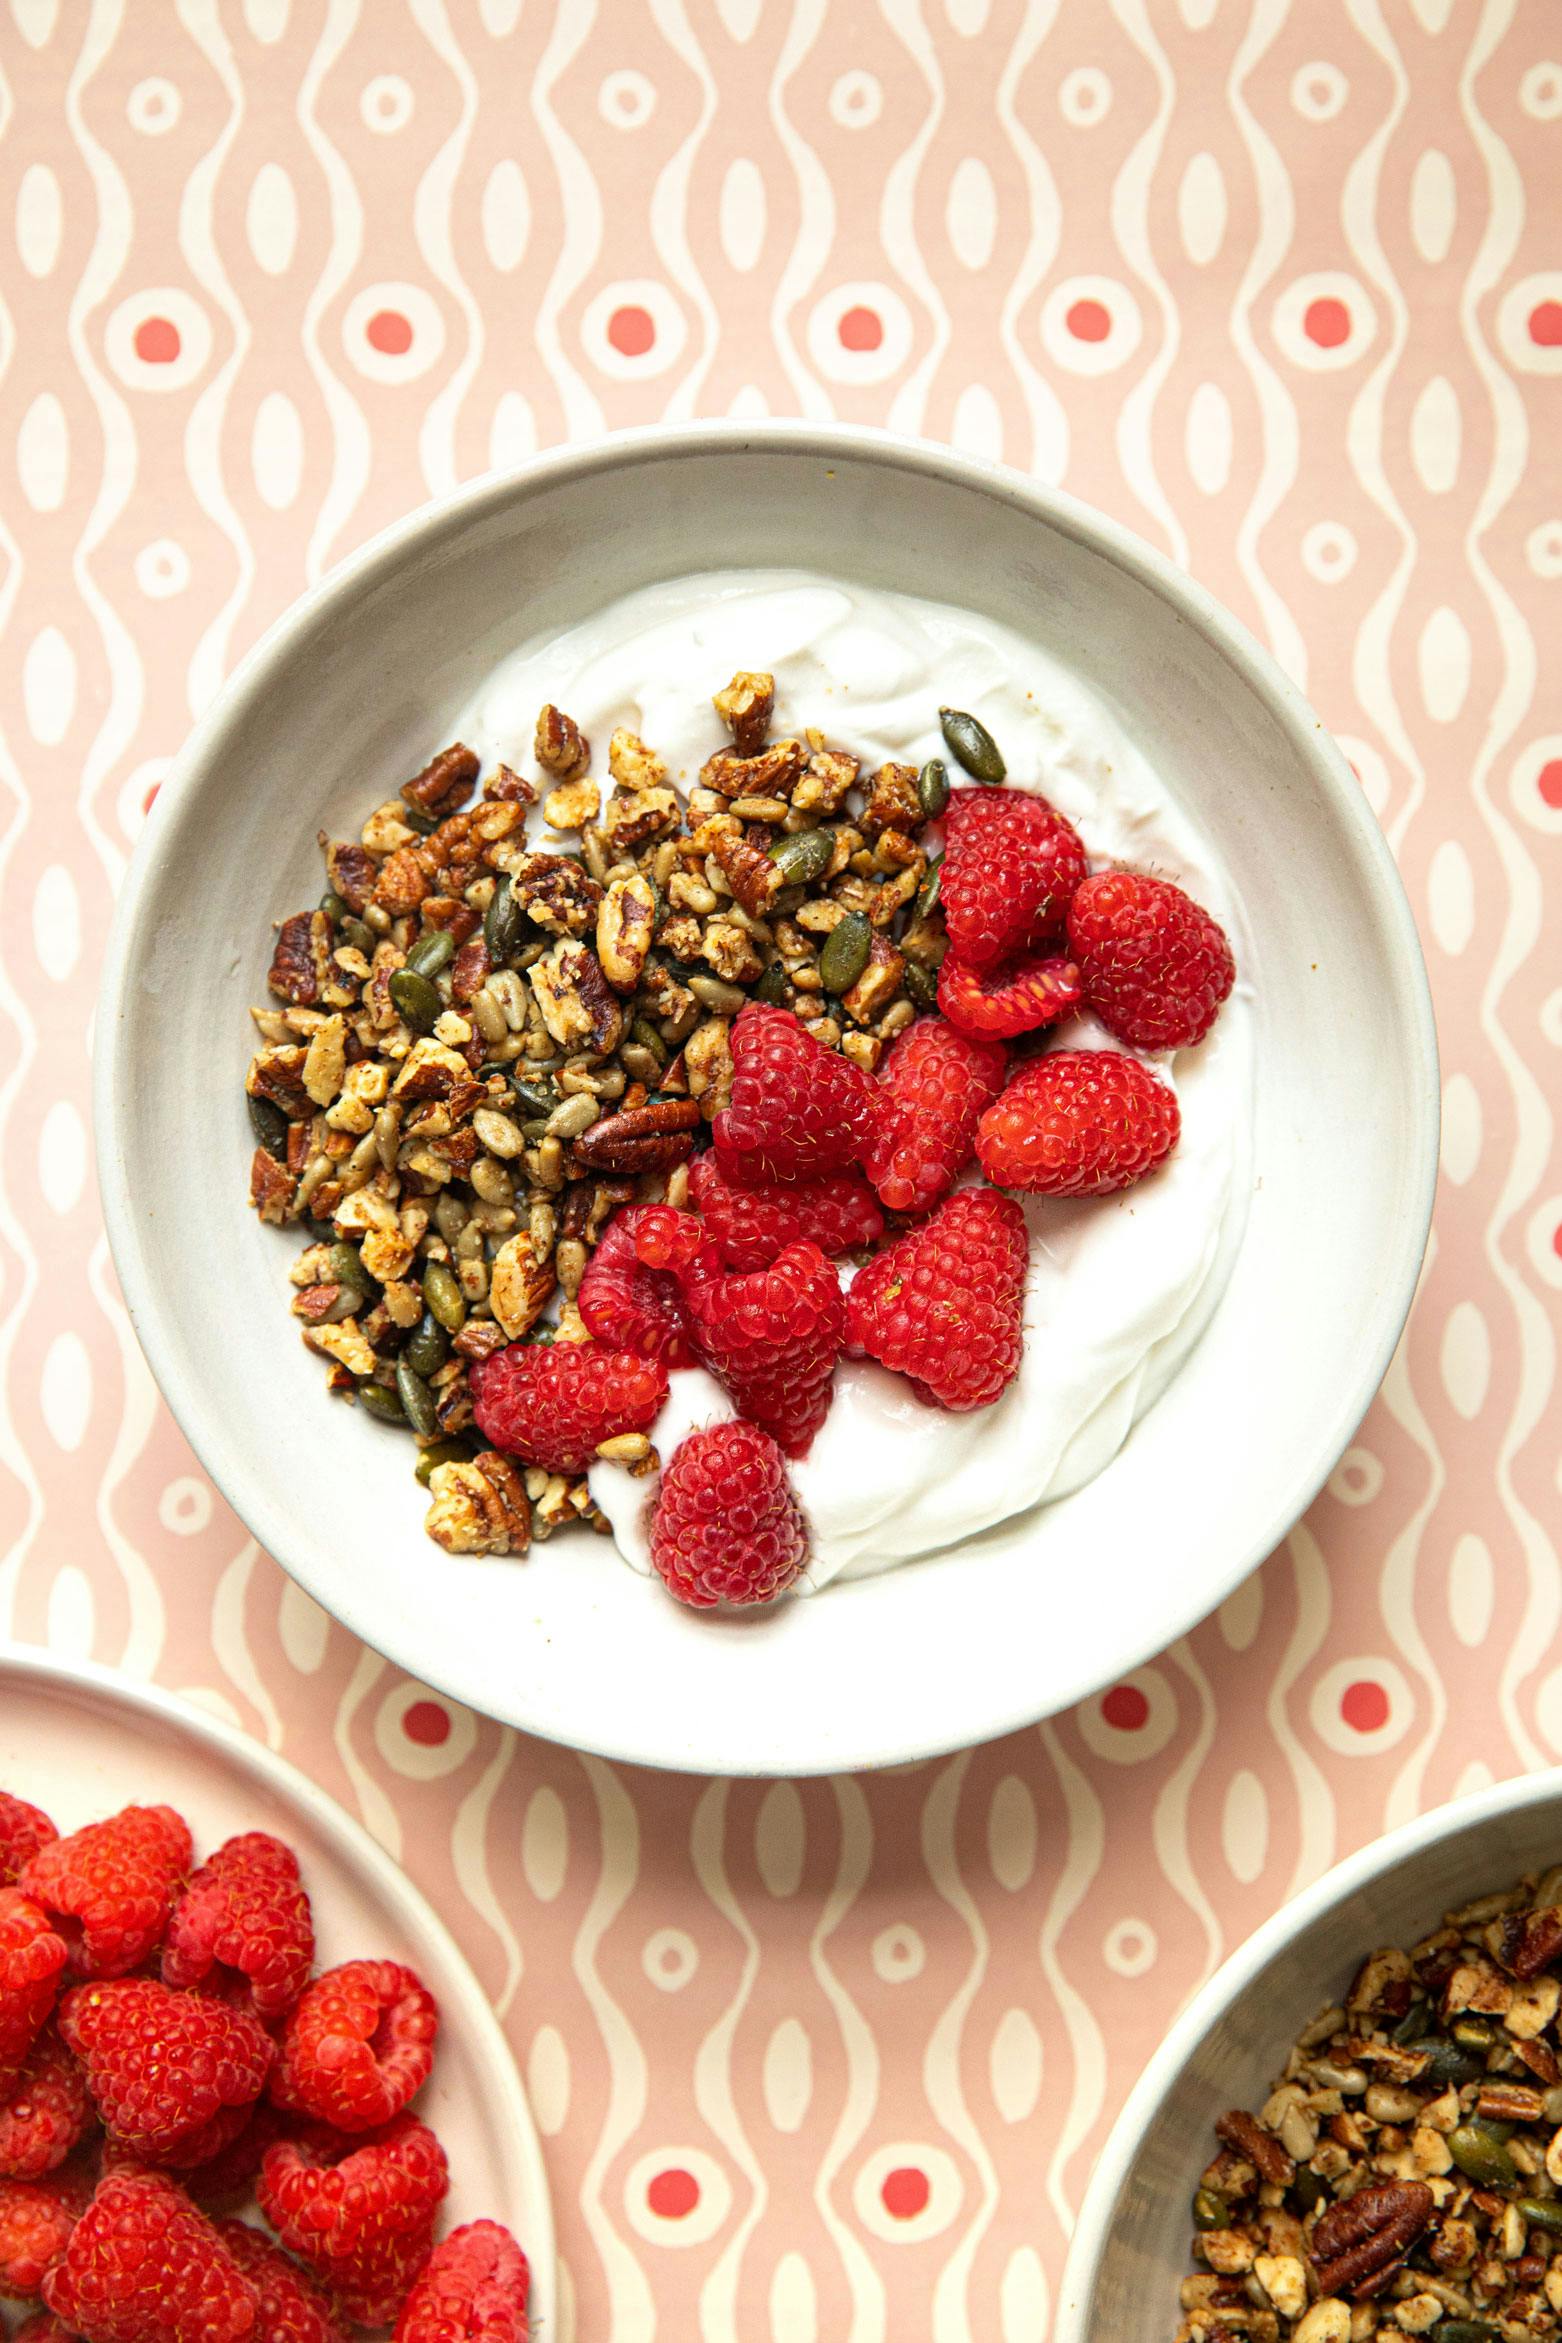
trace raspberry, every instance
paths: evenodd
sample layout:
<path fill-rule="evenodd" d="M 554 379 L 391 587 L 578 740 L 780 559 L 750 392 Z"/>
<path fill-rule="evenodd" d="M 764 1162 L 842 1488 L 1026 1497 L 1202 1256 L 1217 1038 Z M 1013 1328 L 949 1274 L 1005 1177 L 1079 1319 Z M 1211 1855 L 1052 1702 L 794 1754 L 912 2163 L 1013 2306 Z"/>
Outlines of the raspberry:
<path fill-rule="evenodd" d="M 526 2257 L 510 2233 L 495 2221 L 481 2220 L 452 2231 L 435 2250 L 409 2294 L 396 2327 L 393 2343 L 527 2343 L 530 2275 Z"/>
<path fill-rule="evenodd" d="M 796 1579 L 808 1556 L 808 1533 L 779 1449 L 767 1432 L 738 1420 L 695 1431 L 682 1440 L 663 1473 L 651 1530 L 651 1559 L 658 1573 L 677 1598 L 694 1607 L 768 1602 Z"/>
<path fill-rule="evenodd" d="M 1108 871 L 1084 882 L 1069 909 L 1069 948 L 1078 965 L 1088 1004 L 1113 1034 L 1137 1048 L 1156 1050 L 1189 1047 L 1203 1039 L 1233 985 L 1235 972 L 1231 946 L 1216 921 L 1176 885 L 1130 871 Z"/>
<path fill-rule="evenodd" d="M 136 1967 L 161 1940 L 176 1891 L 188 1872 L 192 1850 L 189 1828 L 170 1807 L 132 1807 L 40 1849 L 27 1863 L 19 1884 L 48 1913 L 68 1946 L 70 1971 L 77 1976 L 117 1977 Z"/>
<path fill-rule="evenodd" d="M 254 2343 L 344 2343 L 344 2335 L 329 2298 L 298 2262 L 284 2252 L 265 2233 L 238 2219 L 217 2224 L 222 2243 L 256 2292 L 259 2308 Z"/>
<path fill-rule="evenodd" d="M 11 2343 L 74 2343 L 73 2332 L 46 2309 L 34 2313 L 15 2332 Z"/>
<path fill-rule="evenodd" d="M 970 1037 L 941 1018 L 924 1018 L 911 1025 L 894 1043 L 879 1075 L 879 1112 L 866 1161 L 868 1173 L 886 1206 L 897 1212 L 919 1214 L 929 1210 L 971 1158 L 978 1121 L 1002 1087 L 1008 1057 L 1002 1043 Z"/>
<path fill-rule="evenodd" d="M 248 1981 L 254 2011 L 264 2020 L 287 2014 L 302 1992 L 313 1964 L 314 1940 L 309 1900 L 301 1885 L 297 1860 L 290 1849 L 270 1835 L 256 1831 L 230 1839 L 196 1872 L 174 1908 L 162 1950 L 162 1979 L 172 1987 L 218 1989 L 224 1970 Z"/>
<path fill-rule="evenodd" d="M 649 1265 L 641 1259 L 637 1243 L 653 1217 L 680 1220 L 687 1216 L 669 1213 L 665 1206 L 622 1207 L 609 1223 L 589 1261 L 577 1296 L 581 1317 L 592 1336 L 607 1348 L 662 1362 L 666 1367 L 687 1367 L 694 1359 L 687 1314 L 678 1280 L 668 1264 Z M 652 1242 L 656 1243 L 659 1229 L 652 1229 Z"/>
<path fill-rule="evenodd" d="M 1082 989 L 1078 970 L 1072 961 L 1058 956 L 1037 956 L 1015 961 L 985 975 L 968 968 L 951 953 L 943 960 L 938 981 L 938 1003 L 944 1014 L 957 1028 L 971 1037 L 1008 1038 L 1049 1025 L 1078 1005 Z"/>
<path fill-rule="evenodd" d="M 77 2222 L 92 2196 L 91 2182 L 74 2172 L 38 2182 L 0 2178 L 0 2298 L 36 2299 L 46 2272 L 64 2251 Z"/>
<path fill-rule="evenodd" d="M 438 2026 L 437 2005 L 412 1970 L 391 1961 L 353 1960 L 324 1974 L 311 1985 L 286 2025 L 269 2093 L 277 2105 L 329 2124 L 347 2134 L 383 2127 L 408 2104 L 431 2072 Z"/>
<path fill-rule="evenodd" d="M 979 787 L 959 790 L 950 800 L 946 818 L 946 847 L 939 887 L 951 949 L 970 967 L 986 971 L 1018 953 L 1050 944 L 1061 935 L 1069 901 L 1086 875 L 1086 852 L 1077 831 L 1044 799 L 1031 793 Z"/>
<path fill-rule="evenodd" d="M 598 1445 L 609 1437 L 648 1431 L 668 1396 L 667 1372 L 659 1362 L 595 1343 L 513 1344 L 472 1366 L 470 1378 L 476 1424 L 492 1445 L 557 1472 L 580 1473 L 593 1463 Z"/>
<path fill-rule="evenodd" d="M 283 2241 L 331 2291 L 348 2317 L 371 2327 L 394 2319 L 412 2279 L 430 2251 L 435 2216 L 449 2186 L 446 2159 L 433 2133 L 414 2116 L 403 2114 L 383 2131 L 353 2142 L 311 2138 L 275 2145 L 266 2156 L 258 2192 L 261 2208 Z"/>
<path fill-rule="evenodd" d="M 740 1414 L 770 1432 L 787 1455 L 803 1456 L 829 1411 L 833 1371 L 844 1338 L 845 1308 L 836 1273 L 816 1244 L 804 1240 L 788 1246 L 769 1268 L 744 1275 L 713 1275 L 691 1282 L 688 1289 L 701 1355 L 724 1384 Z"/>
<path fill-rule="evenodd" d="M 910 1229 L 858 1273 L 848 1296 L 848 1347 L 853 1355 L 868 1355 L 911 1378 L 921 1397 L 948 1410 L 965 1411 L 986 1405 L 998 1397 L 1017 1371 L 1022 1349 L 1022 1318 L 1028 1262 L 1028 1236 L 1019 1204 L 990 1188 L 971 1188 L 948 1197 L 926 1221 Z"/>
<path fill-rule="evenodd" d="M 48 2308 L 89 2343 L 258 2343 L 256 2295 L 212 2225 L 166 2175 L 131 2168 L 114 2171 L 101 2180 L 91 2203 L 77 2223 L 64 2255 L 42 2281 Z"/>
<path fill-rule="evenodd" d="M 735 1270 L 750 1271 L 769 1266 L 789 1244 L 809 1239 L 828 1255 L 874 1246 L 884 1232 L 883 1213 L 861 1173 L 853 1167 L 806 1182 L 738 1187 L 729 1179 L 713 1151 L 696 1158 L 690 1169 L 691 1196 L 725 1265 Z"/>
<path fill-rule="evenodd" d="M 1171 1153 L 1180 1132 L 1180 1111 L 1175 1093 L 1140 1061 L 1117 1051 L 1059 1050 L 1025 1065 L 981 1119 L 976 1146 L 984 1174 L 997 1185 L 1029 1192 L 1071 1197 L 1108 1193 L 1126 1188 L 1155 1168 Z"/>
<path fill-rule="evenodd" d="M 215 2152 L 231 2143 L 264 2085 L 275 2050 L 256 2019 L 204 1994 L 179 1994 L 151 1977 L 79 1985 L 65 1996 L 60 2010 L 60 2034 L 85 2067 L 88 2087 L 107 2130 L 118 2144 L 145 2161 L 162 2163 Z"/>
<path fill-rule="evenodd" d="M 237 2206 L 251 2195 L 267 2150 L 281 2139 L 295 2137 L 301 2127 L 297 2119 L 263 2099 L 254 2104 L 225 2146 L 205 2155 L 193 2170 L 180 2165 L 180 2177 L 194 2199 L 204 2208 Z M 105 2145 L 105 2165 L 114 2151 Z"/>
<path fill-rule="evenodd" d="M 638 1208 L 634 1220 L 635 1249 L 638 1260 L 647 1268 L 682 1275 L 694 1267 L 705 1247 L 704 1232 L 696 1215 L 670 1206 L 653 1204 Z"/>
<path fill-rule="evenodd" d="M 0 1889 L 0 2094 L 10 2089 L 53 2007 L 66 1957 L 66 1946 L 36 1903 L 10 1887 Z"/>
<path fill-rule="evenodd" d="M 815 1039 L 789 1010 L 751 1001 L 740 1012 L 729 1037 L 734 1068 L 730 1104 L 713 1119 L 712 1136 L 725 1173 L 741 1186 L 815 1179 L 859 1160 L 872 1125 L 873 1087 L 859 1068 Z"/>
<path fill-rule="evenodd" d="M 58 1838 L 57 1828 L 42 1810 L 4 1790 L 0 1790 L 0 1887 L 13 1885 L 32 1856 Z"/>
<path fill-rule="evenodd" d="M 52 2023 L 44 2028 L 0 2108 L 0 2173 L 24 2179 L 37 2179 L 57 2168 L 80 2140 L 89 2123 L 90 2102 L 84 2073 Z"/>

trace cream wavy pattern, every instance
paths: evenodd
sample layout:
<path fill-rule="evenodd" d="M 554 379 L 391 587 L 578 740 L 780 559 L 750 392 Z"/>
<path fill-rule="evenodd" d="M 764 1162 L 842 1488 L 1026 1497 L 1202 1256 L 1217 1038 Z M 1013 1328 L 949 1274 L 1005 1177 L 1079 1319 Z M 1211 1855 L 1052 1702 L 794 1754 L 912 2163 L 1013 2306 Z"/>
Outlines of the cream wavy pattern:
<path fill-rule="evenodd" d="M 1013 2338 L 1043 2333 L 1072 2213 L 1112 2114 L 1179 2002 L 1235 1940 L 1344 1849 L 1478 1777 L 1562 1758 L 1562 1653 L 1554 1441 L 1562 1280 L 1557 912 L 1562 834 L 1562 468 L 1551 299 L 1562 62 L 1549 12 L 1510 1 L 1318 11 L 1293 0 L 649 0 L 641 10 L 586 0 L 0 2 L 0 1624 L 188 1689 L 301 1761 L 424 1880 L 478 1960 L 523 2063 L 537 2046 L 567 2283 L 555 2343 Z M 219 1503 L 156 1400 L 111 1277 L 82 1146 L 99 942 L 147 794 L 224 673 L 294 594 L 420 495 L 481 469 L 501 399 L 538 445 L 671 414 L 800 412 L 951 434 L 1091 496 L 1174 551 L 1306 681 L 1380 812 L 1426 935 L 1453 1112 L 1436 1239 L 1402 1348 L 1339 1473 L 1246 1592 L 1107 1702 L 937 1767 L 803 1788 L 757 1833 L 763 1795 L 583 1762 L 447 1709 L 299 1602 Z M 297 491 L 270 503 L 250 457 L 254 414 L 271 391 L 298 417 Z M 255 173 L 275 155 L 299 214 L 294 252 L 259 258 L 246 222 Z M 501 158 L 520 169 L 532 225 L 519 249 L 492 250 L 481 198 Z M 1309 337 L 1300 289 L 1314 278 L 1375 317 L 1371 347 Z M 1423 682 L 1425 627 L 1445 607 L 1472 651 L 1461 703 Z M 22 426 L 44 391 L 66 420 L 69 491 L 34 502 L 40 441 Z M 443 347 L 387 356 L 365 322 L 401 283 Z M 1190 400 L 1206 384 L 1234 423 L 1223 478 L 1191 461 Z M 1180 202 L 1187 158 L 1207 155 L 1220 187 L 1220 233 L 1189 245 Z M 187 342 L 176 366 L 140 357 L 133 334 L 166 288 Z M 1082 351 L 1057 289 L 1077 277 L 1100 289 L 1108 338 Z M 34 642 L 51 628 L 72 654 L 72 704 L 41 702 Z M 763 199 L 752 254 L 720 216 L 734 160 Z M 1408 420 L 1438 377 L 1453 387 L 1458 457 Z M 613 305 L 646 300 L 682 348 L 614 339 Z M 991 251 L 954 220 L 955 173 L 994 201 Z"/>

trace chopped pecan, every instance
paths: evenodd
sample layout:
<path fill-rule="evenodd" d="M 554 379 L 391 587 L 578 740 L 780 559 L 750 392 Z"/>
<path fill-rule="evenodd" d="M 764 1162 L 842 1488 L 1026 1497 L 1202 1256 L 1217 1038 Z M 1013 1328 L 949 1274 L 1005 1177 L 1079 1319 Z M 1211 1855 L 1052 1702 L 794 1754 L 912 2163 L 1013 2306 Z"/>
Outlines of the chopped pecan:
<path fill-rule="evenodd" d="M 661 757 L 649 750 L 637 734 L 626 728 L 617 728 L 610 738 L 608 755 L 610 776 L 618 787 L 636 792 L 662 788 L 666 781 L 666 767 Z"/>
<path fill-rule="evenodd" d="M 491 961 L 486 941 L 481 932 L 473 935 L 460 947 L 451 966 L 451 988 L 453 1001 L 463 1006 L 469 1003 L 485 981 L 491 969 Z"/>
<path fill-rule="evenodd" d="M 1542 2085 L 1549 2089 L 1562 2084 L 1562 2067 L 1553 2051 L 1544 2041 L 1537 2039 L 1521 2039 L 1515 2045 L 1517 2054 L 1529 2071 L 1534 2074 Z"/>
<path fill-rule="evenodd" d="M 293 915 L 280 923 L 268 978 L 270 992 L 295 1006 L 310 1006 L 317 1002 L 330 965 L 331 933 L 328 917 L 321 911 Z"/>
<path fill-rule="evenodd" d="M 1507 1917 L 1501 1925 L 1501 1947 L 1497 1957 L 1515 1978 L 1527 1982 L 1552 1965 L 1562 1954 L 1562 1908 L 1549 1906 Z"/>
<path fill-rule="evenodd" d="M 600 826 L 611 852 L 617 855 L 631 854 L 676 829 L 680 818 L 678 798 L 672 788 L 652 786 L 629 790 L 620 789 L 608 802 Z"/>
<path fill-rule="evenodd" d="M 1217 2119 L 1214 2127 L 1217 2137 L 1252 2163 L 1263 2179 L 1281 2187 L 1289 2187 L 1295 2178 L 1294 2161 L 1276 2136 L 1263 2127 L 1251 2113 L 1236 2108 Z"/>
<path fill-rule="evenodd" d="M 326 842 L 323 832 L 321 839 L 331 886 L 354 914 L 360 914 L 371 898 L 378 874 L 378 867 L 374 857 L 361 844 L 346 842 Z"/>
<path fill-rule="evenodd" d="M 512 872 L 512 898 L 537 927 L 559 936 L 581 937 L 594 925 L 604 889 L 574 857 L 539 853 L 524 856 Z"/>
<path fill-rule="evenodd" d="M 550 792 L 544 802 L 544 818 L 550 827 L 562 831 L 577 830 L 595 819 L 600 807 L 600 791 L 597 784 L 587 777 L 561 784 Z"/>
<path fill-rule="evenodd" d="M 528 978 L 550 1035 L 564 1048 L 585 1050 L 604 1056 L 617 1047 L 624 1029 L 624 1008 L 608 983 L 595 952 L 583 945 L 561 941 L 531 967 Z"/>
<path fill-rule="evenodd" d="M 779 863 L 766 851 L 750 842 L 731 816 L 719 816 L 702 826 L 700 836 L 725 876 L 739 905 L 753 918 L 763 918 L 783 891 L 787 880 Z"/>
<path fill-rule="evenodd" d="M 1348 2199 L 1331 2205 L 1315 2224 L 1309 2253 L 1321 2295 L 1349 2294 L 1360 2301 L 1378 2293 L 1431 2221 L 1435 2202 L 1432 2189 L 1426 2182 L 1393 2180 L 1367 2184 Z"/>
<path fill-rule="evenodd" d="M 340 1093 L 346 1072 L 346 1022 L 340 1014 L 326 1019 L 312 1035 L 305 1056 L 302 1076 L 304 1088 L 312 1102 L 322 1109 L 330 1106 Z"/>
<path fill-rule="evenodd" d="M 648 878 L 638 875 L 612 882 L 598 910 L 596 929 L 596 950 L 607 980 L 620 992 L 632 992 L 638 984 L 650 948 L 656 912 L 656 896 Z"/>
<path fill-rule="evenodd" d="M 717 918 L 707 921 L 700 947 L 700 956 L 716 974 L 726 981 L 742 986 L 752 984 L 762 972 L 764 956 L 748 930 L 729 919 Z"/>
<path fill-rule="evenodd" d="M 261 1051 L 252 1061 L 248 1070 L 245 1087 L 249 1095 L 269 1099 L 291 1121 L 307 1119 L 312 1112 L 312 1102 L 304 1085 L 303 1071 L 306 1055 L 304 1047 L 284 1045 Z"/>
<path fill-rule="evenodd" d="M 462 894 L 480 866 L 492 868 L 511 850 L 510 842 L 525 827 L 525 806 L 515 802 L 482 801 L 448 816 L 422 844 L 418 852 L 426 872 L 441 874 L 445 892 Z"/>
<path fill-rule="evenodd" d="M 505 1335 L 514 1340 L 534 1326 L 557 1282 L 551 1261 L 538 1258 L 525 1230 L 510 1237 L 500 1248 L 492 1265 L 489 1292 L 490 1307 Z"/>
<path fill-rule="evenodd" d="M 667 1099 L 605 1117 L 573 1143 L 576 1159 L 591 1170 L 630 1175 L 666 1170 L 693 1152 L 694 1133 L 702 1117 L 697 1100 Z"/>
<path fill-rule="evenodd" d="M 458 1052 L 432 1036 L 423 1036 L 415 1041 L 392 1085 L 392 1097 L 408 1104 L 423 1100 L 448 1098 L 456 1085 L 466 1080 L 468 1071 L 465 1061 Z"/>
<path fill-rule="evenodd" d="M 808 755 L 802 742 L 792 738 L 770 743 L 753 755 L 743 755 L 732 749 L 719 750 L 702 766 L 701 784 L 728 799 L 751 797 L 792 797 L 793 788 L 805 769 Z"/>
<path fill-rule="evenodd" d="M 590 744 L 571 718 L 550 703 L 539 712 L 533 745 L 539 762 L 548 773 L 561 782 L 572 781 L 584 775 L 589 766 Z"/>
<path fill-rule="evenodd" d="M 1464 2012 L 1503 2015 L 1510 2006 L 1514 1989 L 1491 1962 L 1473 1955 L 1457 1963 L 1443 1986 L 1442 2007 L 1445 2019 Z"/>
<path fill-rule="evenodd" d="M 420 773 L 403 785 L 400 794 L 407 803 L 421 812 L 443 818 L 466 799 L 478 777 L 480 761 L 476 754 L 462 743 L 456 743 L 439 752 Z"/>
<path fill-rule="evenodd" d="M 297 1187 L 297 1179 L 262 1147 L 257 1147 L 252 1158 L 250 1182 L 250 1201 L 262 1220 L 272 1225 L 281 1225 L 288 1219 Z"/>
<path fill-rule="evenodd" d="M 420 850 L 405 846 L 390 854 L 380 869 L 374 892 L 373 901 L 393 918 L 400 917 L 417 909 L 433 890 Z"/>
<path fill-rule="evenodd" d="M 861 975 L 842 997 L 847 1013 L 859 1024 L 871 1023 L 901 990 L 905 964 L 903 956 L 881 931 L 872 936 L 869 960 Z"/>
<path fill-rule="evenodd" d="M 508 1458 L 488 1449 L 474 1458 L 435 1466 L 430 1478 L 431 1503 L 425 1521 L 426 1533 L 448 1553 L 524 1553 L 531 1537 L 530 1507 L 522 1476 Z"/>
<path fill-rule="evenodd" d="M 858 780 L 859 760 L 845 752 L 816 749 L 809 757 L 804 771 L 791 792 L 793 806 L 798 810 L 828 814 L 837 812 Z"/>
<path fill-rule="evenodd" d="M 379 806 L 363 824 L 360 836 L 363 847 L 378 859 L 413 844 L 419 835 L 405 819 L 406 808 L 398 797 Z"/>
<path fill-rule="evenodd" d="M 1481 2118 L 1498 2122 L 1527 2123 L 1539 2122 L 1544 2112 L 1544 2096 L 1531 2086 L 1494 2078 L 1483 2083 L 1477 2096 L 1476 2111 Z"/>
<path fill-rule="evenodd" d="M 423 931 L 437 930 L 449 933 L 458 947 L 467 941 L 479 924 L 479 914 L 461 898 L 443 894 L 427 896 L 421 907 L 420 917 Z"/>
<path fill-rule="evenodd" d="M 916 768 L 908 764 L 887 762 L 877 769 L 867 784 L 868 796 L 864 812 L 860 818 L 864 829 L 870 835 L 886 830 L 910 831 L 919 827 L 924 818 L 918 793 Z"/>
<path fill-rule="evenodd" d="M 506 764 L 500 763 L 484 784 L 482 795 L 486 801 L 513 803 L 524 807 L 535 802 L 537 794 L 536 786 L 527 778 L 517 773 Z"/>
<path fill-rule="evenodd" d="M 714 695 L 713 705 L 729 731 L 739 757 L 751 757 L 762 748 L 774 709 L 775 687 L 773 675 L 760 671 L 738 671 L 725 688 Z"/>
<path fill-rule="evenodd" d="M 474 1363 L 504 1347 L 509 1338 L 495 1321 L 469 1318 L 454 1339 L 453 1348 L 463 1358 Z"/>

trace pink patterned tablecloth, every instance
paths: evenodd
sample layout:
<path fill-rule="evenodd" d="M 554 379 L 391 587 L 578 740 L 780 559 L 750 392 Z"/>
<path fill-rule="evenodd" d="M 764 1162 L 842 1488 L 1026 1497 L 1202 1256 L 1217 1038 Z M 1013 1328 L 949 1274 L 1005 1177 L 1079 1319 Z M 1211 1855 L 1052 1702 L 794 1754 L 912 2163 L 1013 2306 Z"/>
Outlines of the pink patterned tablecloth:
<path fill-rule="evenodd" d="M 15 1636 L 155 1676 L 288 1752 L 362 1816 L 451 1917 L 505 2017 L 546 2137 L 559 2216 L 568 2338 L 1029 2340 L 1044 2334 L 1072 2211 L 1117 2103 L 1175 2008 L 1229 1947 L 1337 1854 L 1433 1801 L 1562 1755 L 1556 1338 L 1562 1289 L 1562 1183 L 1551 1109 L 1562 1059 L 1562 18 L 1543 0 L 424 0 L 5 0 L 0 33 L 0 1623 Z M 1337 731 L 1394 845 L 1427 943 L 1444 1044 L 1445 1178 L 1421 1297 L 1383 1393 L 1324 1497 L 1257 1577 L 1189 1640 L 1086 1709 L 998 1745 L 892 1777 L 750 1787 L 635 1774 L 519 1738 L 428 1695 L 328 1622 L 244 1536 L 162 1413 L 117 1299 L 93 1189 L 87 1121 L 93 1002 L 110 902 L 161 772 L 235 659 L 308 580 L 431 491 L 547 444 L 653 418 L 774 412 L 884 423 L 997 455 L 1097 501 L 1188 566 L 1272 646 Z"/>

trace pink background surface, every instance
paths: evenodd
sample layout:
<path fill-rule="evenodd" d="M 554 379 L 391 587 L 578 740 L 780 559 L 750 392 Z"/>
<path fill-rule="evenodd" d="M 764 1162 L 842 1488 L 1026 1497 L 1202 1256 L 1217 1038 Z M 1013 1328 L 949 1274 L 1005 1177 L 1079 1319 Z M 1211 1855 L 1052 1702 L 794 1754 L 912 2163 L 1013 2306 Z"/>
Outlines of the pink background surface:
<path fill-rule="evenodd" d="M 1562 24 L 1543 0 L 882 0 L 523 0 L 8 0 L 0 38 L 0 1626 L 178 1687 L 299 1760 L 373 1827 L 448 1914 L 494 1994 L 533 2089 L 557 2198 L 567 2306 L 557 2338 L 1028 2339 L 1044 2334 L 1069 2222 L 1106 2125 L 1169 2016 L 1228 1948 L 1336 1855 L 1423 1806 L 1562 1754 L 1556 1338 L 1562 1294 L 1562 1184 L 1552 1116 L 1562 1035 Z M 1445 1183 L 1412 1327 L 1359 1440 L 1307 1520 L 1220 1615 L 1126 1686 L 1034 1733 L 894 1777 L 764 1787 L 661 1778 L 577 1759 L 430 1700 L 294 1593 L 216 1498 L 159 1405 L 116 1298 L 88 1162 L 93 998 L 110 902 L 158 775 L 234 660 L 310 578 L 432 491 L 538 446 L 662 417 L 773 412 L 887 423 L 997 455 L 1097 501 L 1188 566 L 1272 646 L 1337 731 L 1392 839 L 1427 945 L 1445 1052 Z"/>

